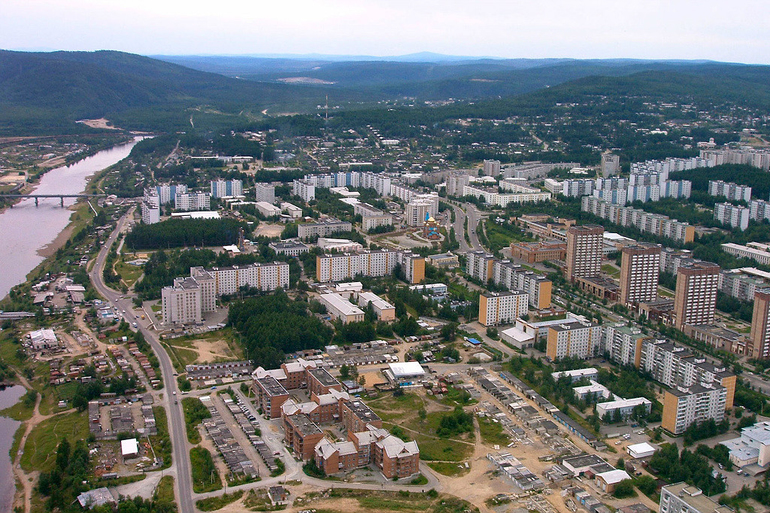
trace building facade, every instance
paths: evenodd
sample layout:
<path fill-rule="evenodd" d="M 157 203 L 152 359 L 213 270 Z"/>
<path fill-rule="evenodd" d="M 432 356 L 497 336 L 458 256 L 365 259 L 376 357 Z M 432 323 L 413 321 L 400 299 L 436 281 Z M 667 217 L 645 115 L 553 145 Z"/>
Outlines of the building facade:
<path fill-rule="evenodd" d="M 619 300 L 621 304 L 625 305 L 656 300 L 659 281 L 661 246 L 653 244 L 638 244 L 633 246 L 626 246 L 621 249 L 620 295 Z"/>
<path fill-rule="evenodd" d="M 487 292 L 480 295 L 479 302 L 479 322 L 485 326 L 495 326 L 503 324 L 510 324 L 515 323 L 516 319 L 528 313 L 529 300 L 528 293 L 521 291 L 509 291 L 507 292 Z"/>
<path fill-rule="evenodd" d="M 603 251 L 603 240 L 604 228 L 596 225 L 571 226 L 567 231 L 566 266 L 568 280 L 573 281 L 578 277 L 589 277 L 598 276 L 601 271 L 601 262 Z"/>
<path fill-rule="evenodd" d="M 720 268 L 717 264 L 696 261 L 685 265 L 680 265 L 677 270 L 677 281 L 674 302 L 674 324 L 676 328 L 681 330 L 684 325 L 714 324 Z"/>

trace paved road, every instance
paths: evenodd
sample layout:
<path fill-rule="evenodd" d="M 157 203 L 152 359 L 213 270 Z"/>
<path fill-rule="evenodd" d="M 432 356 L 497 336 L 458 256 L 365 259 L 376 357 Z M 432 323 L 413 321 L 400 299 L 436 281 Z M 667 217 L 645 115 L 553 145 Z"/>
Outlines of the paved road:
<path fill-rule="evenodd" d="M 177 476 L 175 489 L 180 513 L 195 513 L 188 446 L 182 409 L 176 400 L 178 392 L 172 363 L 168 355 L 153 332 L 149 328 L 150 319 L 140 319 L 134 311 L 132 298 L 110 288 L 103 282 L 103 272 L 105 261 L 110 249 L 132 215 L 135 207 L 132 207 L 118 222 L 116 227 L 100 251 L 90 275 L 91 280 L 98 292 L 109 302 L 121 311 L 125 311 L 124 317 L 131 324 L 136 323 L 138 331 L 142 333 L 158 357 L 162 377 L 166 392 L 163 404 L 168 414 L 170 437 L 173 449 L 173 461 Z"/>
<path fill-rule="evenodd" d="M 466 203 L 461 205 L 453 201 L 447 201 L 455 213 L 455 222 L 451 224 L 455 230 L 455 235 L 460 245 L 460 253 L 466 253 L 472 250 L 484 249 L 480 243 L 476 231 L 479 221 L 483 216 L 474 204 L 470 203 Z M 468 234 L 471 242 L 470 246 L 467 242 L 464 235 L 465 231 L 465 222 L 466 216 L 468 219 Z"/>

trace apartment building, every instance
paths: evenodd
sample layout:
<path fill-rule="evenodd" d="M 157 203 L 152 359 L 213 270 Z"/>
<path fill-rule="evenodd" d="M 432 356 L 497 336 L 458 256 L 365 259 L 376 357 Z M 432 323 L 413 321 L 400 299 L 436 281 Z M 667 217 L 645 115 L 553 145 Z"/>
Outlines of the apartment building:
<path fill-rule="evenodd" d="M 505 208 L 508 204 L 513 203 L 517 204 L 522 203 L 549 201 L 552 197 L 552 193 L 510 182 L 505 182 L 505 187 L 514 192 L 508 193 L 499 193 L 497 188 L 489 188 L 473 185 L 467 185 L 463 187 L 463 196 L 473 196 L 482 200 L 489 205 L 496 205 Z M 503 187 L 503 181 L 499 184 Z"/>
<path fill-rule="evenodd" d="M 677 386 L 665 392 L 664 405 L 661 427 L 675 435 L 680 435 L 693 423 L 711 420 L 721 422 L 724 418 L 726 406 L 727 389 L 719 384 L 713 383 L 694 384 L 686 388 Z"/>
<path fill-rule="evenodd" d="M 243 287 L 255 288 L 264 291 L 271 291 L 276 289 L 289 287 L 289 263 L 276 261 L 271 263 L 254 263 L 244 266 L 216 267 L 204 270 L 214 278 L 215 286 L 215 294 L 218 298 L 223 295 L 233 295 Z M 202 267 L 192 267 L 191 274 L 204 269 Z"/>
<path fill-rule="evenodd" d="M 243 192 L 242 181 L 239 179 L 226 180 L 221 179 L 210 182 L 211 197 L 216 198 L 236 197 L 243 196 Z"/>
<path fill-rule="evenodd" d="M 584 196 L 581 201 L 581 210 L 595 215 L 616 224 L 623 226 L 633 226 L 643 232 L 652 234 L 671 239 L 678 242 L 686 243 L 694 241 L 695 228 L 686 223 L 680 222 L 663 215 L 654 214 L 630 207 L 613 204 L 598 198 L 590 196 Z"/>
<path fill-rule="evenodd" d="M 174 206 L 176 210 L 185 211 L 193 211 L 210 210 L 210 203 L 211 197 L 209 193 L 199 192 L 185 192 L 187 193 L 177 192 L 174 202 Z"/>
<path fill-rule="evenodd" d="M 684 325 L 714 324 L 720 267 L 718 265 L 707 262 L 694 261 L 690 263 L 679 266 L 677 270 L 677 282 L 674 301 L 674 326 L 682 331 Z"/>
<path fill-rule="evenodd" d="M 366 276 L 384 276 L 393 272 L 397 265 L 401 265 L 407 280 L 411 283 L 418 283 L 425 279 L 425 259 L 408 251 L 383 250 L 367 250 L 356 253 L 350 253 L 318 255 L 316 261 L 316 280 L 321 283 L 343 281 L 354 277 L 360 274 Z"/>
<path fill-rule="evenodd" d="M 567 232 L 566 272 L 568 281 L 573 281 L 579 277 L 589 277 L 598 276 L 601 272 L 601 261 L 603 253 L 603 243 L 604 227 L 596 225 L 571 226 Z"/>
<path fill-rule="evenodd" d="M 463 173 L 451 173 L 446 180 L 447 186 L 446 188 L 447 196 L 453 197 L 462 196 L 463 192 L 465 186 L 469 185 L 470 181 L 470 175 Z"/>
<path fill-rule="evenodd" d="M 729 203 L 717 203 L 714 207 L 714 219 L 725 225 L 741 230 L 746 230 L 748 227 L 751 212 L 751 208 L 733 205 Z"/>
<path fill-rule="evenodd" d="M 723 365 L 714 365 L 702 357 L 696 357 L 692 352 L 685 348 L 664 340 L 645 339 L 642 344 L 642 350 L 639 362 L 639 369 L 651 375 L 653 379 L 669 387 L 681 387 L 686 388 L 699 383 L 713 383 L 721 386 L 726 390 L 725 407 L 732 409 L 736 384 L 736 376 Z"/>
<path fill-rule="evenodd" d="M 255 195 L 255 201 L 260 202 L 264 202 L 272 204 L 276 203 L 275 202 L 275 187 L 273 184 L 265 183 L 257 183 L 254 185 Z"/>
<path fill-rule="evenodd" d="M 602 332 L 601 326 L 593 322 L 577 320 L 549 326 L 547 339 L 546 354 L 549 359 L 553 361 L 568 357 L 575 357 L 585 359 L 597 356 L 601 348 Z"/>
<path fill-rule="evenodd" d="M 482 169 L 483 175 L 488 176 L 496 176 L 500 174 L 501 170 L 501 162 L 498 160 L 484 160 Z"/>
<path fill-rule="evenodd" d="M 770 274 L 753 268 L 739 268 L 737 269 L 721 270 L 719 276 L 718 290 L 723 293 L 742 301 L 754 301 L 754 296 L 756 291 L 768 287 L 766 276 L 770 276 Z"/>
<path fill-rule="evenodd" d="M 286 445 L 293 449 L 295 455 L 297 455 L 304 461 L 312 459 L 315 453 L 315 448 L 319 442 L 323 439 L 324 434 L 320 427 L 315 423 L 304 413 L 298 413 L 290 416 L 287 415 L 283 416 L 284 437 L 284 441 Z"/>
<path fill-rule="evenodd" d="M 749 202 L 750 215 L 750 219 L 760 222 L 764 220 L 770 220 L 770 205 L 767 201 L 761 200 L 753 200 Z"/>
<path fill-rule="evenodd" d="M 333 218 L 329 218 L 312 223 L 303 223 L 298 225 L 298 238 L 305 240 L 315 237 L 326 237 L 336 233 L 352 231 L 352 223 L 345 221 L 341 221 Z"/>
<path fill-rule="evenodd" d="M 725 149 L 702 149 L 700 152 L 700 159 L 707 161 L 712 166 L 726 164 L 743 164 L 762 169 L 767 172 L 770 171 L 770 151 L 766 150 L 748 149 L 737 149 L 727 148 Z"/>
<path fill-rule="evenodd" d="M 542 242 L 523 242 L 510 244 L 511 254 L 512 258 L 517 258 L 523 260 L 528 263 L 533 263 L 554 260 L 566 260 L 566 243 L 558 241 L 544 241 Z"/>
<path fill-rule="evenodd" d="M 294 180 L 292 184 L 293 191 L 293 195 L 300 197 L 305 203 L 309 203 L 311 201 L 315 199 L 315 191 L 316 185 L 307 180 Z"/>
<path fill-rule="evenodd" d="M 340 419 L 343 427 L 347 433 L 356 433 L 366 431 L 368 424 L 378 428 L 382 428 L 382 421 L 376 413 L 362 401 L 357 399 L 341 402 Z"/>
<path fill-rule="evenodd" d="M 272 376 L 268 375 L 254 380 L 254 387 L 256 394 L 256 402 L 258 406 L 269 418 L 273 419 L 281 417 L 283 404 L 290 398 L 289 393 L 283 385 L 276 379 Z"/>
<path fill-rule="evenodd" d="M 284 254 L 290 256 L 296 257 L 303 253 L 309 252 L 309 247 L 306 245 L 296 240 L 286 240 L 282 241 L 269 243 L 269 247 L 277 254 Z"/>
<path fill-rule="evenodd" d="M 770 289 L 762 289 L 756 291 L 754 297 L 754 303 L 750 337 L 753 357 L 759 359 L 770 359 Z"/>
<path fill-rule="evenodd" d="M 637 244 L 632 246 L 624 246 L 621 251 L 620 295 L 619 300 L 621 304 L 626 305 L 652 301 L 656 299 L 659 280 L 660 266 L 661 246 L 653 244 Z"/>
<path fill-rule="evenodd" d="M 747 203 L 751 201 L 752 187 L 729 182 L 725 182 L 721 180 L 710 180 L 708 184 L 708 195 L 719 197 L 724 197 L 729 201 L 746 201 Z"/>
<path fill-rule="evenodd" d="M 617 174 L 620 170 L 620 156 L 610 153 L 603 153 L 601 157 L 601 168 L 602 176 L 606 178 Z"/>
<path fill-rule="evenodd" d="M 143 224 L 154 224 L 160 222 L 160 201 L 159 197 L 155 191 L 151 189 L 147 189 L 144 194 L 141 206 L 141 216 Z"/>
<path fill-rule="evenodd" d="M 643 341 L 648 338 L 643 334 L 639 328 L 628 326 L 621 324 L 604 327 L 603 351 L 609 354 L 610 360 L 623 366 L 634 366 L 639 368 L 641 357 Z"/>
<path fill-rule="evenodd" d="M 362 227 L 365 232 L 381 226 L 391 226 L 393 223 L 393 216 L 378 209 L 367 203 L 356 203 L 354 206 L 354 215 L 362 215 Z"/>
<path fill-rule="evenodd" d="M 770 265 L 770 245 L 764 243 L 754 242 L 748 242 L 745 246 L 732 243 L 721 244 L 722 249 L 727 253 L 742 258 L 746 258 L 754 260 L 763 265 Z"/>
<path fill-rule="evenodd" d="M 431 218 L 435 218 L 438 212 L 437 202 L 432 199 L 415 198 L 405 205 L 403 219 L 408 226 L 424 226 L 427 220 Z"/>
<path fill-rule="evenodd" d="M 203 304 L 212 305 L 214 301 L 213 294 L 213 279 L 209 276 L 202 275 L 197 278 L 192 277 L 184 278 L 176 278 L 172 286 L 164 287 L 161 292 L 162 300 L 162 320 L 164 325 L 197 324 L 202 322 L 202 312 L 213 310 L 213 306 L 204 311 Z"/>
<path fill-rule="evenodd" d="M 329 315 L 345 324 L 352 322 L 359 322 L 363 321 L 365 315 L 363 311 L 348 300 L 335 293 L 328 293 L 319 295 L 319 300 L 326 308 Z"/>
<path fill-rule="evenodd" d="M 721 505 L 706 495 L 699 489 L 683 482 L 667 485 L 661 489 L 659 513 L 732 513 L 735 511 L 730 507 Z"/>
<path fill-rule="evenodd" d="M 496 260 L 494 256 L 481 250 L 467 252 L 466 273 L 485 284 L 493 278 L 493 266 Z"/>
<path fill-rule="evenodd" d="M 529 297 L 527 293 L 523 291 L 509 291 L 507 292 L 488 292 L 480 294 L 479 313 L 479 322 L 484 326 L 495 326 L 503 324 L 510 324 L 514 323 L 516 319 L 528 313 Z"/>
<path fill-rule="evenodd" d="M 370 303 L 376 316 L 379 321 L 387 322 L 395 320 L 395 307 L 377 295 L 371 292 L 364 292 L 358 295 L 358 305 L 362 308 L 367 308 Z"/>
<path fill-rule="evenodd" d="M 169 204 L 175 201 L 177 193 L 186 194 L 188 191 L 187 185 L 183 184 L 159 184 L 154 188 L 159 198 L 159 204 L 162 205 Z"/>

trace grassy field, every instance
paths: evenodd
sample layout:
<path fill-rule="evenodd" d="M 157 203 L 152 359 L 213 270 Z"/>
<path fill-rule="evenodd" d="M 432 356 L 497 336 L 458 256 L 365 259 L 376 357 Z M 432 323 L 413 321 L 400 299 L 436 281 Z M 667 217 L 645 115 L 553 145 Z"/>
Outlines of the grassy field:
<path fill-rule="evenodd" d="M 165 476 L 161 478 L 161 479 L 155 491 L 155 495 L 156 499 L 160 502 L 171 502 L 171 503 L 175 502 L 174 489 L 174 478 L 171 476 Z"/>
<path fill-rule="evenodd" d="M 358 503 L 358 509 L 351 509 L 346 506 L 346 511 L 355 512 L 373 511 L 382 512 L 422 511 L 426 513 L 475 513 L 479 510 L 466 501 L 449 495 L 438 494 L 434 491 L 424 493 L 403 491 L 380 491 L 341 489 L 335 488 L 330 491 L 327 500 L 316 497 L 303 501 L 313 505 L 316 513 L 329 512 L 335 511 L 334 504 L 335 499 L 355 499 Z M 329 502 L 328 509 L 324 508 L 326 500 Z"/>
<path fill-rule="evenodd" d="M 143 273 L 142 267 L 134 265 L 128 264 L 122 258 L 114 264 L 114 269 L 128 288 L 132 287 Z M 133 261 L 133 256 L 129 258 Z"/>
<path fill-rule="evenodd" d="M 616 267 L 613 265 L 609 264 L 605 264 L 601 266 L 602 271 L 614 278 L 618 278 L 620 275 L 620 270 Z"/>
<path fill-rule="evenodd" d="M 470 469 L 459 463 L 445 462 L 427 462 L 427 465 L 433 470 L 443 475 L 451 477 L 458 477 L 466 474 L 470 472 Z"/>
<path fill-rule="evenodd" d="M 164 347 L 168 350 L 174 367 L 177 372 L 185 372 L 186 365 L 194 364 L 197 360 L 199 356 L 197 352 L 191 349 L 187 349 L 176 345 L 172 345 L 167 342 L 163 342 Z"/>
<path fill-rule="evenodd" d="M 477 418 L 478 422 L 482 441 L 490 445 L 495 445 L 506 446 L 511 442 L 509 435 L 505 433 L 503 427 L 499 422 L 495 422 L 488 418 Z"/>
<path fill-rule="evenodd" d="M 87 415 L 83 411 L 53 417 L 42 422 L 32 430 L 26 442 L 25 449 L 21 459 L 22 468 L 26 471 L 38 470 L 47 471 L 53 468 L 57 446 L 62 439 L 67 437 L 73 445 L 77 439 L 85 439 L 88 435 Z"/>
<path fill-rule="evenodd" d="M 202 493 L 219 490 L 223 487 L 221 476 L 217 470 L 210 452 L 207 449 L 199 447 L 193 447 L 190 451 L 193 485 L 194 492 L 198 493 Z"/>
<path fill-rule="evenodd" d="M 243 496 L 244 492 L 243 490 L 239 490 L 230 494 L 225 494 L 200 500 L 196 502 L 197 508 L 202 511 L 213 511 L 218 510 L 238 500 Z"/>

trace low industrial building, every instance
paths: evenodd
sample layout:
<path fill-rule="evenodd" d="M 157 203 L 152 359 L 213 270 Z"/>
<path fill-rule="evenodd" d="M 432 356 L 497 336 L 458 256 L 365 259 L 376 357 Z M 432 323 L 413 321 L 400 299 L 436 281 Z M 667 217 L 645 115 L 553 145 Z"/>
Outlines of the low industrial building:
<path fill-rule="evenodd" d="M 652 402 L 642 396 L 637 398 L 627 399 L 621 399 L 596 404 L 596 413 L 601 419 L 608 415 L 612 417 L 618 414 L 624 419 L 629 417 L 637 408 L 644 408 L 645 413 L 650 413 Z"/>
<path fill-rule="evenodd" d="M 615 469 L 595 475 L 595 485 L 604 492 L 610 494 L 614 491 L 617 484 L 622 481 L 631 479 L 631 476 L 624 470 Z"/>
<path fill-rule="evenodd" d="M 752 426 L 746 427 L 741 430 L 741 437 L 721 442 L 721 444 L 727 447 L 730 452 L 730 461 L 738 467 L 742 467 L 755 464 L 765 469 L 770 463 L 770 422 L 765 421 L 757 423 Z"/>
<path fill-rule="evenodd" d="M 519 349 L 525 349 L 534 347 L 535 336 L 524 331 L 517 327 L 513 327 L 502 331 L 501 330 L 500 335 L 502 339 L 511 345 Z"/>
<path fill-rule="evenodd" d="M 657 448 L 649 443 L 644 442 L 642 443 L 634 444 L 627 447 L 627 452 L 632 459 L 640 459 L 649 457 L 653 455 L 657 450 Z"/>
<path fill-rule="evenodd" d="M 422 379 L 425 375 L 425 371 L 419 362 L 399 362 L 397 363 L 390 363 L 388 368 L 385 372 L 387 378 L 392 382 L 400 384 L 412 383 L 416 380 Z"/>

